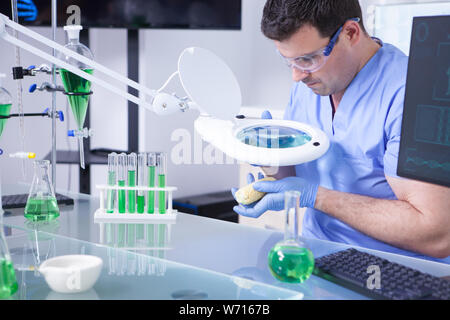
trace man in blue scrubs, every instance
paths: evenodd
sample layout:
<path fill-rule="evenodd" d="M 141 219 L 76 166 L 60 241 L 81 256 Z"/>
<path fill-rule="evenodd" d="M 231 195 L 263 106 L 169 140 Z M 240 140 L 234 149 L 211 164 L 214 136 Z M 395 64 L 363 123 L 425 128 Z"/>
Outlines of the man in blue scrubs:
<path fill-rule="evenodd" d="M 308 208 L 303 219 L 302 236 L 322 239 L 449 263 L 450 259 L 450 188 L 398 177 L 396 173 L 400 137 L 408 58 L 396 47 L 369 36 L 364 29 L 360 5 L 357 0 L 268 0 L 265 6 L 262 21 L 262 30 L 266 37 L 273 40 L 280 55 L 292 70 L 294 84 L 292 88 L 290 102 L 285 113 L 285 119 L 303 122 L 321 129 L 329 136 L 332 145 L 326 155 L 315 161 L 293 167 L 284 167 L 279 169 L 276 182 L 259 182 L 254 185 L 254 189 L 267 193 L 263 199 L 251 206 L 236 206 L 235 211 L 242 215 L 256 218 L 268 210 L 283 210 L 283 193 L 287 190 L 297 190 L 301 192 L 301 206 Z"/>

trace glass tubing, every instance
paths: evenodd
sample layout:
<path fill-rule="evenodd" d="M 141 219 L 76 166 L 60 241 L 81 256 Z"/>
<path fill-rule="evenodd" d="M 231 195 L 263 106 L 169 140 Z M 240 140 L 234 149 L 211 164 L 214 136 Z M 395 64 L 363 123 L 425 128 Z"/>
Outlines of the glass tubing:
<path fill-rule="evenodd" d="M 165 188 L 166 186 L 167 164 L 167 157 L 165 153 L 161 152 L 152 152 L 150 153 L 139 153 L 139 155 L 132 153 L 128 155 L 124 153 L 118 154 L 114 153 L 108 154 L 108 186 L 133 187 L 145 187 L 143 186 Z M 160 214 L 166 214 L 166 191 L 157 191 L 158 195 L 158 207 L 156 208 L 155 191 L 147 191 L 147 210 L 145 210 L 145 192 L 141 190 L 136 191 L 134 190 L 108 190 L 107 195 L 107 213 L 114 213 L 116 206 L 120 214 L 129 213 L 136 213 L 141 214 L 145 213 L 152 214 L 157 210 Z"/>

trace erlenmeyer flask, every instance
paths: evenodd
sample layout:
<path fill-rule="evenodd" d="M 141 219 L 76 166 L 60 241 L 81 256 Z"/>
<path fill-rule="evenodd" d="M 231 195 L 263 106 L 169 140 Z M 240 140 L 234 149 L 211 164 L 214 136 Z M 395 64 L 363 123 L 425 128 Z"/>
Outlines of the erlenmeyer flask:
<path fill-rule="evenodd" d="M 0 299 L 5 299 L 10 297 L 18 290 L 18 285 L 16 280 L 15 273 L 12 261 L 9 252 L 7 245 L 6 240 L 4 233 L 3 218 L 3 213 L 0 209 Z"/>
<path fill-rule="evenodd" d="M 268 262 L 269 268 L 273 276 L 280 281 L 291 283 L 302 283 L 310 277 L 314 268 L 314 258 L 312 252 L 304 242 L 299 239 L 298 234 L 298 208 L 300 197 L 300 193 L 296 191 L 287 191 L 285 194 L 285 210 L 286 216 L 284 240 L 275 244 L 268 255 Z"/>
<path fill-rule="evenodd" d="M 25 209 L 25 217 L 32 221 L 49 221 L 59 217 L 60 214 L 52 184 L 49 176 L 50 164 L 49 160 L 36 160 L 34 163 L 34 175 L 32 184 Z"/>

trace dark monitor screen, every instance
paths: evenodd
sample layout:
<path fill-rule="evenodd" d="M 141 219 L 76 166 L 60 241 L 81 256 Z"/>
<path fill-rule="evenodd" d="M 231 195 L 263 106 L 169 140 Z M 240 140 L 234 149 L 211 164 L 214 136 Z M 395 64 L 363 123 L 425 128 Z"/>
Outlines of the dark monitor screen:
<path fill-rule="evenodd" d="M 414 18 L 410 51 L 402 126 L 401 140 L 397 173 L 400 176 L 433 183 L 450 187 L 450 16 L 436 16 L 434 17 L 420 17 Z"/>
<path fill-rule="evenodd" d="M 130 29 L 147 28 L 192 29 L 226 29 L 237 30 L 241 29 L 241 0 L 57 0 L 58 26 L 65 26 L 70 15 L 66 10 L 71 6 L 79 6 L 81 19 L 80 24 L 87 28 L 91 27 L 104 28 L 126 28 Z M 31 26 L 51 26 L 51 0 L 18 0 L 19 22 L 24 25 Z M 0 13 L 11 17 L 11 0 L 1 0 L 0 5 Z"/>

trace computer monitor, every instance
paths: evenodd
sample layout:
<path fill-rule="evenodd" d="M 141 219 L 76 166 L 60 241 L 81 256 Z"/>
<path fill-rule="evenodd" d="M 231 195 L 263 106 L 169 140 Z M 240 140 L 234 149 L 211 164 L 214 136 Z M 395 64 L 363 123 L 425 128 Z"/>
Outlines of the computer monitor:
<path fill-rule="evenodd" d="M 406 88 L 397 174 L 403 177 L 419 180 L 450 187 L 450 16 L 419 17 L 414 17 L 407 77 Z"/>
<path fill-rule="evenodd" d="M 242 0 L 57 0 L 57 6 L 58 26 L 66 26 L 66 21 L 71 14 L 67 14 L 67 9 L 72 6 L 79 6 L 81 13 L 81 24 L 86 28 L 116 28 L 139 29 L 145 28 L 174 29 L 241 30 Z M 51 0 L 28 0 L 19 2 L 19 23 L 28 26 L 51 26 Z M 0 5 L 0 13 L 11 17 L 11 0 L 1 0 Z"/>

